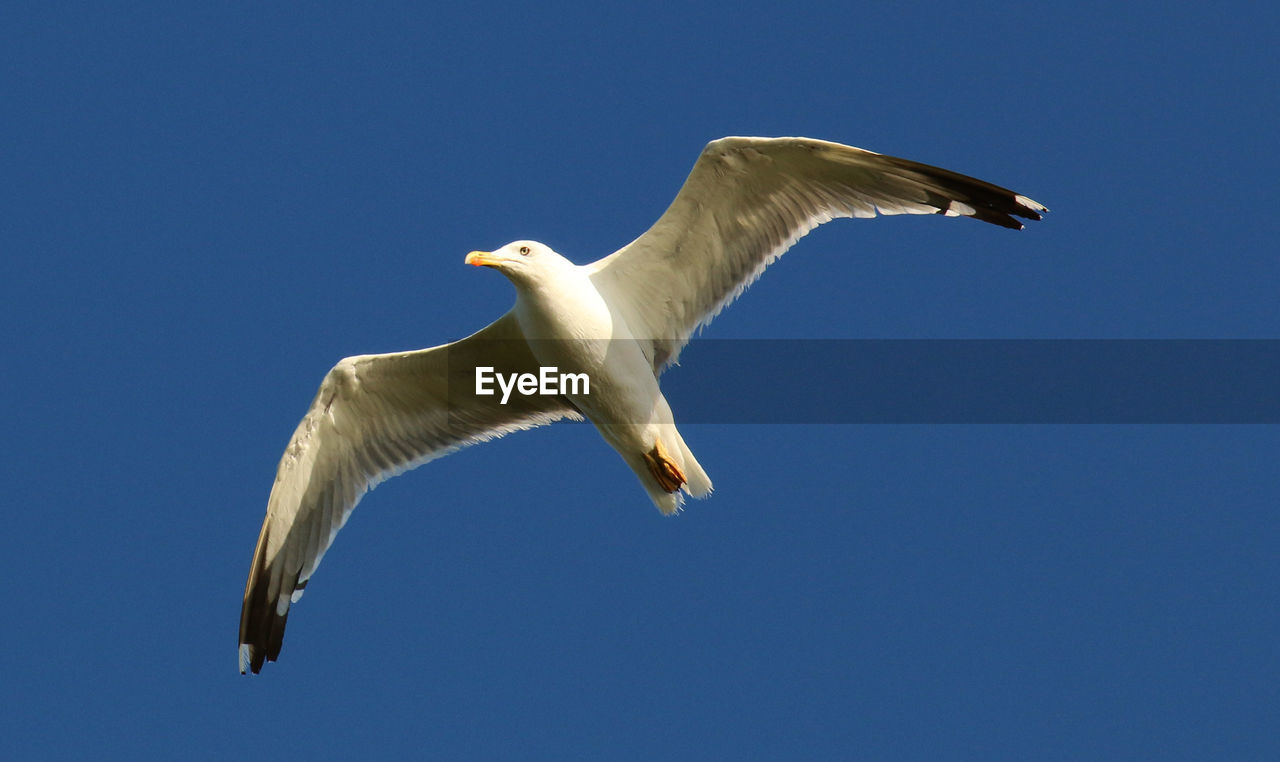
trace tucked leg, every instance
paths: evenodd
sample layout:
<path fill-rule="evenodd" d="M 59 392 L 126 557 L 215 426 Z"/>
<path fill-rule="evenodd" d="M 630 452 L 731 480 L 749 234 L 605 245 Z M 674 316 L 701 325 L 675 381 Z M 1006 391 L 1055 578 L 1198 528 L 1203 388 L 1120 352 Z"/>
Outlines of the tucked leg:
<path fill-rule="evenodd" d="M 668 458 L 661 441 L 657 441 L 653 449 L 643 456 L 652 475 L 662 489 L 669 493 L 675 493 L 687 481 L 683 473 L 674 461 Z"/>

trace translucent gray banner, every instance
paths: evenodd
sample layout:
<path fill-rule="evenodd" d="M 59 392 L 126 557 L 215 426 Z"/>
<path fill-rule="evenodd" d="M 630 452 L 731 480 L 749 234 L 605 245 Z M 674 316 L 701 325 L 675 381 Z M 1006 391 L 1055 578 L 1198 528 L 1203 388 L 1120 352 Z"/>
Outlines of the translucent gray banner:
<path fill-rule="evenodd" d="M 661 378 L 662 391 L 680 423 L 1280 423 L 1280 340 L 695 340 L 682 352 L 681 365 L 668 369 Z M 450 399 L 460 401 L 474 393 L 474 367 L 450 367 Z"/>

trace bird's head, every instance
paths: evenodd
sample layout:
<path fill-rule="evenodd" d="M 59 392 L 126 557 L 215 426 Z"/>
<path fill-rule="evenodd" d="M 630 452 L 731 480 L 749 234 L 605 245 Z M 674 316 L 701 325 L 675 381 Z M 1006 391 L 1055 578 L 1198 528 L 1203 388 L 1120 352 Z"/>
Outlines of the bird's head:
<path fill-rule="evenodd" d="M 547 246 L 536 241 L 522 240 L 513 242 L 491 252 L 473 251 L 466 256 L 465 263 L 480 266 L 492 267 L 505 275 L 517 285 L 533 284 L 542 277 L 552 274 L 566 267 L 573 267 L 572 263 Z"/>

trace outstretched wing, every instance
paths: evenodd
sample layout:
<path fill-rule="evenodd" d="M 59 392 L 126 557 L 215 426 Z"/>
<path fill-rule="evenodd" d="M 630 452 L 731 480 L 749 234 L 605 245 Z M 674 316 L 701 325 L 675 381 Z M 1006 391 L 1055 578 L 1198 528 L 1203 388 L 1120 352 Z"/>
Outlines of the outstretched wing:
<path fill-rule="evenodd" d="M 1023 226 L 1015 217 L 1037 220 L 1046 207 L 1014 192 L 955 172 L 831 142 L 802 138 L 728 137 L 708 143 L 672 204 L 649 230 L 619 251 L 591 265 L 593 282 L 612 304 L 621 308 L 634 334 L 652 340 L 650 356 L 657 372 L 674 361 L 694 330 L 709 322 L 797 240 L 818 225 L 838 217 L 873 217 L 878 214 L 939 214 L 969 217 L 1016 230 Z"/>
<path fill-rule="evenodd" d="M 495 397 L 474 395 L 474 367 L 491 365 L 499 373 L 537 372 L 537 364 L 511 312 L 481 331 L 455 343 L 412 352 L 350 357 L 339 362 L 326 376 L 313 403 L 296 430 L 280 462 L 246 586 L 239 632 L 240 672 L 250 669 L 255 673 L 279 655 L 290 604 L 298 598 L 335 537 L 364 493 L 384 480 L 467 445 L 563 418 L 581 417 L 563 398 L 515 395 L 503 406 Z"/>

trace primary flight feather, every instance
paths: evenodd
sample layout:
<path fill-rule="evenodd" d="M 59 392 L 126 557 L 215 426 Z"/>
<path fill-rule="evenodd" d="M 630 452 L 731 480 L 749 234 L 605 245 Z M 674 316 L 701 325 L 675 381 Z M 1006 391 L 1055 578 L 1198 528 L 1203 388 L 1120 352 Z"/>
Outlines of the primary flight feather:
<path fill-rule="evenodd" d="M 424 350 L 344 358 L 327 375 L 281 458 L 245 589 L 239 633 L 239 670 L 256 672 L 278 656 L 291 603 L 297 600 L 337 533 L 365 492 L 384 480 L 467 445 L 566 418 L 588 418 L 636 474 L 655 506 L 668 515 L 678 510 L 686 493 L 699 498 L 711 493 L 711 482 L 681 437 L 657 381 L 698 327 L 708 322 L 805 233 L 829 219 L 906 213 L 964 216 L 1020 230 L 1019 217 L 1036 221 L 1047 208 L 1012 191 L 954 172 L 835 143 L 811 139 L 727 137 L 707 144 L 670 207 L 643 235 L 609 256 L 579 267 L 537 241 L 515 241 L 493 252 L 471 252 L 466 262 L 499 270 L 515 284 L 518 299 L 512 309 L 484 329 L 460 341 Z M 474 394 L 475 368 L 486 368 L 508 380 L 552 367 L 589 378 L 589 392 L 493 395 Z"/>

